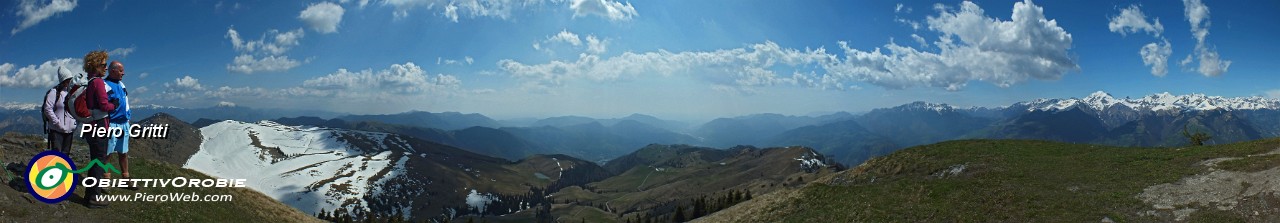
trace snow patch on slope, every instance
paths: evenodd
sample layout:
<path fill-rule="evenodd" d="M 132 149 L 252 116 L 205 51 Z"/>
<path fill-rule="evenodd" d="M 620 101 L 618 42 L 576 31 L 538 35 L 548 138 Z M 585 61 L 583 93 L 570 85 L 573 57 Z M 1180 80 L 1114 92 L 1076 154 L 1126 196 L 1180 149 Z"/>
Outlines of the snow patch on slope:
<path fill-rule="evenodd" d="M 268 121 L 249 123 L 234 121 L 224 121 L 201 128 L 202 143 L 198 152 L 192 156 L 184 166 L 220 178 L 244 178 L 248 187 L 303 211 L 314 214 L 321 210 L 334 210 L 342 206 L 349 210 L 369 210 L 364 196 L 379 193 L 388 180 L 405 172 L 405 164 L 409 158 L 401 156 L 395 161 L 384 143 L 389 135 L 385 133 L 339 130 L 323 128 L 286 126 Z M 274 159 L 263 155 L 265 148 L 276 148 L 284 155 L 284 159 Z M 355 140 L 373 143 L 376 148 L 359 148 L 351 144 Z M 377 176 L 385 171 L 385 175 Z"/>

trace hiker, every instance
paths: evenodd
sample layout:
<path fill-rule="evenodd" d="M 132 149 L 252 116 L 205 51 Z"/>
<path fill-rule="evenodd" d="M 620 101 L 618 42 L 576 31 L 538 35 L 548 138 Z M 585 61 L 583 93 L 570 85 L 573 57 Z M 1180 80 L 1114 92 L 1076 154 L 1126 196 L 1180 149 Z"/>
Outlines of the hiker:
<path fill-rule="evenodd" d="M 64 102 L 74 75 L 69 70 L 64 67 L 59 67 L 57 74 L 60 82 L 46 93 L 42 110 L 43 116 L 45 120 L 45 130 L 49 144 L 48 150 L 54 150 L 70 156 L 71 152 L 72 138 L 72 133 L 76 128 L 74 119 L 66 107 Z"/>
<path fill-rule="evenodd" d="M 129 129 L 131 114 L 127 94 L 127 89 L 122 81 L 124 74 L 124 67 L 122 63 L 118 61 L 113 61 L 108 67 L 109 74 L 106 78 L 107 94 L 108 100 L 115 105 L 115 109 L 110 112 L 110 128 L 115 129 Z M 107 146 L 108 156 L 107 161 L 112 154 L 117 154 L 120 166 L 121 174 L 121 178 L 130 178 L 129 165 L 127 153 L 128 152 L 129 134 L 120 134 L 122 136 L 109 138 Z M 111 178 L 111 173 L 105 173 L 104 178 Z"/>
<path fill-rule="evenodd" d="M 106 85 L 102 78 L 106 74 L 108 55 L 105 51 L 97 50 L 86 54 L 83 60 L 83 69 L 90 77 L 85 94 L 85 101 L 88 109 L 103 111 L 114 111 L 116 106 L 108 101 Z M 89 159 L 92 160 L 96 159 L 100 161 L 104 160 L 107 153 L 107 137 L 97 137 L 91 133 L 87 135 L 82 135 L 90 149 Z M 103 188 L 95 186 L 85 188 L 85 199 L 89 208 L 105 208 L 109 204 L 104 200 L 98 200 L 98 195 L 103 194 Z M 100 166 L 90 168 L 89 172 L 89 177 L 104 179 L 105 169 Z M 108 117 L 86 121 L 82 124 L 96 125 L 98 127 L 102 127 L 109 126 Z"/>

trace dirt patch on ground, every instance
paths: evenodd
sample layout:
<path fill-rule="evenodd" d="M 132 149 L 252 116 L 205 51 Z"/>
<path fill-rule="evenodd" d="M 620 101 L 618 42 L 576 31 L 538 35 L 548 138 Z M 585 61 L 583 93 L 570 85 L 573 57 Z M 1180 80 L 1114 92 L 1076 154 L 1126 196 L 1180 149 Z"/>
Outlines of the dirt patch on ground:
<path fill-rule="evenodd" d="M 1270 222 L 1280 221 L 1280 201 L 1280 193 L 1280 167 L 1276 167 L 1254 172 L 1229 171 L 1216 168 L 1217 164 L 1228 161 L 1242 159 L 1235 157 L 1208 159 L 1200 164 L 1209 167 L 1208 172 L 1184 178 L 1176 182 L 1156 185 L 1145 188 L 1138 198 L 1151 205 L 1153 209 L 1138 214 L 1176 221 L 1191 220 L 1198 211 L 1205 211 L 1209 214 L 1220 214 L 1224 213 L 1251 221 Z M 1269 152 L 1250 156 L 1277 154 L 1280 149 Z"/>

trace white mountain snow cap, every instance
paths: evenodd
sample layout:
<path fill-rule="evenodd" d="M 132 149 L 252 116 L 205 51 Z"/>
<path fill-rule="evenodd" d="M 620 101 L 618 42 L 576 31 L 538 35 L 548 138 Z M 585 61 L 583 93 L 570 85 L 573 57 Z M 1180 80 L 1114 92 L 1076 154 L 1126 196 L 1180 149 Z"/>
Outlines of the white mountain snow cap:
<path fill-rule="evenodd" d="M 903 110 L 929 110 L 939 112 L 956 109 L 956 108 L 947 104 L 932 103 L 921 101 L 916 101 L 911 103 L 902 105 L 897 107 Z"/>
<path fill-rule="evenodd" d="M 1032 101 L 1017 103 L 1028 106 L 1028 111 L 1052 111 L 1069 109 L 1079 105 L 1083 105 L 1098 111 L 1102 111 L 1118 105 L 1141 111 L 1190 110 L 1213 110 L 1217 109 L 1234 110 L 1254 110 L 1263 109 L 1280 110 L 1280 100 L 1257 97 L 1243 97 L 1227 98 L 1219 96 L 1207 96 L 1203 94 L 1174 95 L 1167 92 L 1158 93 L 1134 99 L 1127 98 L 1118 100 L 1108 93 L 1101 91 L 1097 91 L 1082 99 L 1071 98 L 1065 99 L 1037 99 Z"/>

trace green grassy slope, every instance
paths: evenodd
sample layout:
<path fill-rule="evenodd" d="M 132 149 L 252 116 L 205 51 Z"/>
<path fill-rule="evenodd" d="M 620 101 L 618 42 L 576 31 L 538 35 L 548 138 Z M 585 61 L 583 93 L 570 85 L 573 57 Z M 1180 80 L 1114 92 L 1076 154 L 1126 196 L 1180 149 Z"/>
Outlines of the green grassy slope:
<path fill-rule="evenodd" d="M 1267 139 L 1226 145 L 1176 148 L 1130 148 L 1020 140 L 973 140 L 953 141 L 910 148 L 870 161 L 863 165 L 819 180 L 799 189 L 769 194 L 699 220 L 713 222 L 987 222 L 1036 222 L 1041 221 L 1094 222 L 1107 218 L 1120 222 L 1137 221 L 1274 221 L 1280 210 L 1266 203 L 1279 200 L 1274 193 L 1276 183 L 1264 179 L 1280 173 L 1280 158 L 1272 152 L 1280 150 L 1280 139 Z M 1157 185 L 1175 188 L 1196 185 L 1195 181 L 1183 179 L 1228 179 L 1218 186 L 1194 189 L 1182 194 L 1150 193 L 1162 199 L 1183 199 L 1187 197 L 1225 197 L 1225 200 L 1190 202 L 1158 208 L 1144 199 L 1144 191 L 1154 191 Z M 1207 176 L 1237 176 L 1241 178 L 1203 178 Z"/>

